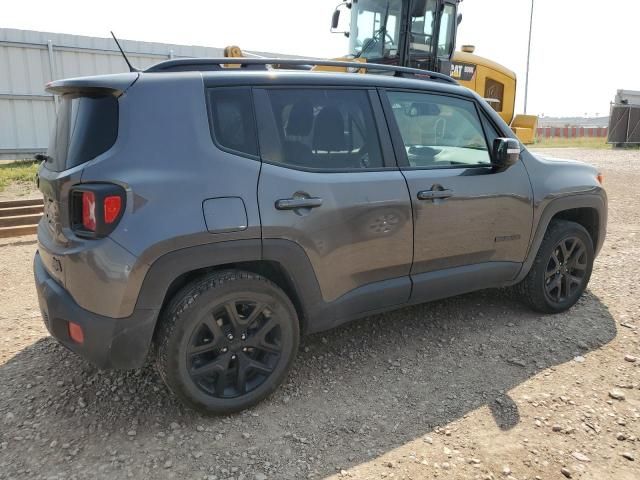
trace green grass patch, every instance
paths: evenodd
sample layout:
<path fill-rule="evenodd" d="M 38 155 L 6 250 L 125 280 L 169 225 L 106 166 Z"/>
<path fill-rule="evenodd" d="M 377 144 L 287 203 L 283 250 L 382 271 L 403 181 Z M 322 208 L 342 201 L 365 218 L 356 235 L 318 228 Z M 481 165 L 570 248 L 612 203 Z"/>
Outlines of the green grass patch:
<path fill-rule="evenodd" d="M 37 170 L 38 170 L 39 162 L 33 161 L 19 161 L 21 162 L 0 163 L 0 191 L 2 191 L 9 185 L 13 183 L 34 183 Z"/>
<path fill-rule="evenodd" d="M 578 138 L 541 138 L 537 139 L 535 144 L 531 147 L 550 148 L 577 148 L 600 149 L 611 149 L 611 145 L 606 143 L 606 138 L 588 137 L 582 137 Z"/>

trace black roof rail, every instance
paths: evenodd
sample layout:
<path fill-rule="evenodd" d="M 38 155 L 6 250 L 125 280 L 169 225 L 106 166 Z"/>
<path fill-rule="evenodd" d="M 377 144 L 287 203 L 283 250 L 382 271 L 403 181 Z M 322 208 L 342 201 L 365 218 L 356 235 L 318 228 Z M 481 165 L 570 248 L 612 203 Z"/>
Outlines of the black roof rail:
<path fill-rule="evenodd" d="M 281 58 L 257 58 L 227 57 L 225 58 L 189 58 L 166 60 L 150 67 L 144 72 L 169 72 L 192 71 L 237 71 L 238 68 L 223 67 L 228 64 L 239 65 L 242 70 L 268 70 L 268 65 L 288 67 L 294 69 L 310 70 L 314 65 L 321 66 L 352 68 L 354 72 L 360 69 L 382 72 L 393 72 L 396 77 L 417 77 L 459 85 L 457 81 L 444 74 L 427 70 L 384 64 L 330 60 Z"/>

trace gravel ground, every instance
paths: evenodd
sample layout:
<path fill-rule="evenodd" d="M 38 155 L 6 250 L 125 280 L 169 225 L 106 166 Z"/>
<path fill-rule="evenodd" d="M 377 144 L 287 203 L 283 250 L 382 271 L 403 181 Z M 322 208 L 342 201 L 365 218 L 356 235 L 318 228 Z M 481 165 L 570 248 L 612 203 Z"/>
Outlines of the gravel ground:
<path fill-rule="evenodd" d="M 609 234 L 597 263 L 588 292 L 570 312 L 554 316 L 537 316 L 501 291 L 485 291 L 365 319 L 303 340 L 297 362 L 286 384 L 268 400 L 244 413 L 222 418 L 204 418 L 181 406 L 171 397 L 152 368 L 129 372 L 100 372 L 48 338 L 41 321 L 32 280 L 31 261 L 35 248 L 32 236 L 4 242 L 0 248 L 0 332 L 0 479 L 19 478 L 78 479 L 90 478 L 287 479 L 311 478 L 464 479 L 640 479 L 640 222 L 640 151 L 555 150 L 544 153 L 581 159 L 602 168 L 610 198 Z"/>

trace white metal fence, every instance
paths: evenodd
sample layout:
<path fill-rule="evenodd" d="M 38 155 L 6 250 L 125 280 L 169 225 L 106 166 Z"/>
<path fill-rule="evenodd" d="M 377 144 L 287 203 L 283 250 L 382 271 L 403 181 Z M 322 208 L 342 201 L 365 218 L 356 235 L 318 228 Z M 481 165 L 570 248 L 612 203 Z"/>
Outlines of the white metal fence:
<path fill-rule="evenodd" d="M 52 96 L 44 91 L 45 84 L 52 80 L 80 76 L 124 72 L 128 69 L 113 39 L 0 28 L 0 159 L 26 158 L 46 149 L 49 133 L 55 117 L 55 105 Z M 170 58 L 193 57 L 223 57 L 223 49 L 206 47 L 175 45 L 126 40 L 119 40 L 131 62 L 137 67 L 143 68 Z M 278 56 L 274 54 L 257 52 L 265 56 Z"/>

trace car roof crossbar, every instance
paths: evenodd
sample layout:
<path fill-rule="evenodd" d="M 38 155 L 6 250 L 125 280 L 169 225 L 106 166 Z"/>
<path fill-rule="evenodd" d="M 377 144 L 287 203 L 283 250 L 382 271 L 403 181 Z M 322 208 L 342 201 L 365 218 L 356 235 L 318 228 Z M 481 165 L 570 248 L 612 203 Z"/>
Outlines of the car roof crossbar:
<path fill-rule="evenodd" d="M 174 59 L 161 62 L 150 67 L 144 71 L 150 73 L 192 71 L 237 71 L 238 68 L 225 67 L 225 65 L 240 65 L 239 69 L 246 70 L 269 70 L 268 66 L 284 67 L 297 70 L 309 70 L 315 65 L 319 66 L 340 67 L 356 72 L 362 69 L 378 72 L 392 72 L 394 76 L 425 79 L 445 82 L 458 85 L 457 81 L 444 74 L 427 70 L 384 64 L 330 60 L 306 59 L 274 58 L 257 58 L 227 57 L 225 58 L 192 58 Z"/>

